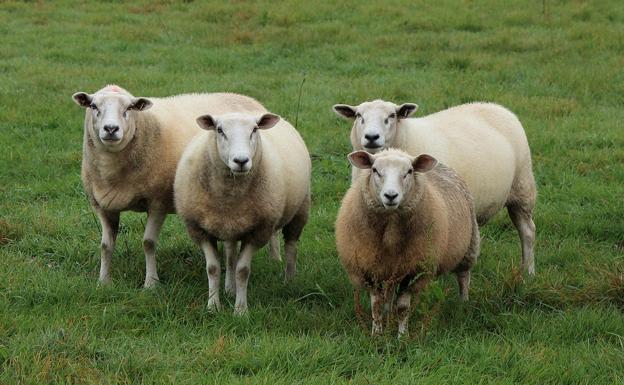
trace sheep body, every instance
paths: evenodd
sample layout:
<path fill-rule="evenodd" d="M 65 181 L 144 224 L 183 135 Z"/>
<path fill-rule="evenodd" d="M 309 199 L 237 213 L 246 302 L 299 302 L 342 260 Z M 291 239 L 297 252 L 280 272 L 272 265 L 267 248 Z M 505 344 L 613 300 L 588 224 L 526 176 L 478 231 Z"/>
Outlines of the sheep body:
<path fill-rule="evenodd" d="M 194 117 L 207 112 L 219 113 L 226 110 L 255 111 L 265 111 L 264 107 L 254 99 L 241 95 L 226 93 L 200 94 L 187 94 L 163 98 L 136 98 L 119 86 L 110 85 L 91 95 L 80 93 L 73 95 L 76 102 L 87 108 L 84 124 L 83 155 L 81 177 L 85 192 L 102 225 L 102 254 L 100 270 L 100 282 L 110 282 L 110 262 L 118 230 L 120 212 L 130 210 L 149 213 L 143 242 L 146 259 L 146 270 L 145 287 L 152 287 L 158 280 L 155 257 L 155 247 L 162 224 L 167 214 L 174 212 L 173 195 L 173 182 L 178 161 L 186 145 L 200 130 L 194 122 Z M 100 109 L 109 123 L 117 116 L 119 124 L 128 130 L 118 145 L 110 146 L 98 137 Z M 138 99 L 149 105 L 143 110 L 128 110 L 122 115 L 125 107 Z M 114 118 L 107 118 L 110 113 Z"/>
<path fill-rule="evenodd" d="M 457 106 L 421 118 L 406 118 L 418 107 L 412 104 L 412 110 L 401 116 L 401 107 L 379 99 L 350 108 L 363 114 L 369 110 L 385 111 L 386 115 L 397 112 L 396 123 L 385 132 L 384 148 L 399 148 L 412 155 L 428 153 L 455 170 L 465 181 L 473 197 L 479 224 L 484 224 L 505 206 L 521 238 L 523 265 L 530 274 L 534 273 L 533 243 L 535 238 L 535 226 L 532 219 L 532 214 L 536 200 L 536 189 L 529 146 L 524 129 L 515 114 L 502 106 L 492 103 L 470 103 Z M 363 150 L 363 132 L 356 118 L 351 131 L 351 142 L 354 150 Z M 353 182 L 361 171 L 353 167 L 352 174 Z M 366 123 L 371 125 L 372 118 Z"/>
<path fill-rule="evenodd" d="M 372 303 L 384 295 L 383 290 L 392 291 L 399 289 L 399 334 L 405 333 L 409 303 L 405 309 L 406 296 L 411 291 L 417 294 L 431 278 L 443 273 L 455 272 L 458 277 L 461 298 L 468 299 L 469 270 L 476 260 L 479 252 L 479 232 L 472 198 L 465 184 L 455 171 L 439 164 L 426 173 L 414 172 L 414 185 L 405 195 L 404 201 L 397 210 L 390 211 L 383 208 L 376 199 L 371 170 L 364 170 L 348 190 L 343 200 L 336 222 L 336 244 L 340 259 L 353 285 L 358 291 L 364 288 L 370 290 Z M 373 157 L 375 166 L 381 160 L 391 158 L 402 158 L 404 162 L 409 162 L 411 157 L 401 151 L 392 149 L 384 151 Z M 373 304 L 373 332 L 380 332 L 379 309 Z"/>
<path fill-rule="evenodd" d="M 206 256 L 210 291 L 209 307 L 215 309 L 219 307 L 219 265 L 214 246 L 218 239 L 231 243 L 241 241 L 240 256 L 233 262 L 228 261 L 226 275 L 226 291 L 236 290 L 236 313 L 241 314 L 247 311 L 246 292 L 247 281 L 250 271 L 250 259 L 255 251 L 267 243 L 274 232 L 283 228 L 286 257 L 286 279 L 291 279 L 294 274 L 294 262 L 296 251 L 296 243 L 308 218 L 310 202 L 310 185 L 311 163 L 306 146 L 298 132 L 284 119 L 271 128 L 258 130 L 259 139 L 257 149 L 251 158 L 254 167 L 245 175 L 237 175 L 219 158 L 218 135 L 214 130 L 200 133 L 184 152 L 178 167 L 174 185 L 176 210 L 185 222 L 191 238 L 203 249 Z M 226 114 L 218 118 L 227 126 L 228 119 L 254 125 L 255 117 L 239 114 Z"/>

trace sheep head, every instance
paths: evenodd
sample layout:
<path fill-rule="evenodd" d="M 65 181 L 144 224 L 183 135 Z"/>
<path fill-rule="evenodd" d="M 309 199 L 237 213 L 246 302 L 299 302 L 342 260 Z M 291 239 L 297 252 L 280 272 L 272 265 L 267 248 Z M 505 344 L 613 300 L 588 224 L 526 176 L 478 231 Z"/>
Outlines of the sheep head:
<path fill-rule="evenodd" d="M 416 157 L 412 157 L 400 150 L 391 149 L 382 152 L 376 155 L 363 151 L 356 151 L 349 154 L 348 158 L 352 165 L 357 168 L 371 170 L 367 177 L 369 191 L 386 210 L 394 210 L 400 207 L 404 200 L 409 194 L 417 182 L 417 173 L 424 173 L 429 171 L 438 163 L 436 159 L 429 155 L 423 154 Z"/>

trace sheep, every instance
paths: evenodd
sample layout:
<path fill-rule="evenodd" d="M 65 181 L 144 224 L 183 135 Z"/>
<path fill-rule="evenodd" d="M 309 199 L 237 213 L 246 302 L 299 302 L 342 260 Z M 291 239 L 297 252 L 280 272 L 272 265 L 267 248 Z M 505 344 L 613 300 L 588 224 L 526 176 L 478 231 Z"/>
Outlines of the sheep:
<path fill-rule="evenodd" d="M 470 268 L 476 262 L 479 252 L 480 239 L 473 201 L 465 183 L 455 171 L 437 162 L 435 158 L 425 153 L 413 158 L 401 150 L 389 149 L 374 155 L 364 151 L 355 151 L 347 156 L 353 166 L 363 170 L 344 196 L 338 215 L 335 228 L 337 250 L 342 263 L 357 294 L 364 288 L 370 291 L 372 314 L 372 335 L 382 333 L 382 309 L 389 299 L 387 295 L 397 290 L 397 313 L 399 337 L 406 333 L 412 292 L 417 295 L 436 275 L 449 272 L 456 273 L 461 300 L 467 300 L 470 280 Z"/>
<path fill-rule="evenodd" d="M 471 103 L 458 106 L 420 118 L 407 118 L 417 110 L 417 104 L 407 103 L 400 105 L 381 100 L 375 100 L 355 106 L 340 104 L 334 105 L 333 109 L 340 116 L 354 121 L 351 132 L 351 142 L 354 150 L 364 150 L 375 153 L 385 148 L 399 148 L 411 154 L 428 153 L 455 170 L 465 180 L 474 199 L 479 224 L 483 225 L 505 206 L 521 240 L 522 265 L 529 275 L 535 274 L 534 252 L 533 248 L 536 230 L 532 215 L 536 200 L 536 186 L 533 174 L 530 150 L 523 127 L 515 115 L 504 107 L 491 103 Z M 352 181 L 360 171 L 352 167 Z"/>
<path fill-rule="evenodd" d="M 259 115 L 235 113 L 219 115 L 203 115 L 197 118 L 198 125 L 207 131 L 197 136 L 184 152 L 177 169 L 174 185 L 175 204 L 178 214 L 185 222 L 189 235 L 204 253 L 209 284 L 208 310 L 215 311 L 220 309 L 219 289 L 220 267 L 216 246 L 217 239 L 225 241 L 228 249 L 234 249 L 236 242 L 241 241 L 240 254 L 226 262 L 225 287 L 226 293 L 236 293 L 234 314 L 240 315 L 247 314 L 247 289 L 252 257 L 256 250 L 266 243 L 275 231 L 282 229 L 285 243 L 285 280 L 290 281 L 294 275 L 298 240 L 309 217 L 310 196 L 311 161 L 305 144 L 296 129 L 286 121 L 271 113 Z"/>
<path fill-rule="evenodd" d="M 105 284 L 110 282 L 110 265 L 119 226 L 120 212 L 130 210 L 148 213 L 143 240 L 146 268 L 144 287 L 153 287 L 159 280 L 156 266 L 155 249 L 161 227 L 167 214 L 174 212 L 173 195 L 173 183 L 176 167 L 183 150 L 192 137 L 201 131 L 189 117 L 208 112 L 218 113 L 225 110 L 265 112 L 265 108 L 254 99 L 241 95 L 225 93 L 179 95 L 165 98 L 153 98 L 135 97 L 119 86 L 109 85 L 92 94 L 77 91 L 72 98 L 77 104 L 85 108 L 83 154 L 81 177 L 85 192 L 92 207 L 101 222 L 102 233 L 99 281 Z"/>

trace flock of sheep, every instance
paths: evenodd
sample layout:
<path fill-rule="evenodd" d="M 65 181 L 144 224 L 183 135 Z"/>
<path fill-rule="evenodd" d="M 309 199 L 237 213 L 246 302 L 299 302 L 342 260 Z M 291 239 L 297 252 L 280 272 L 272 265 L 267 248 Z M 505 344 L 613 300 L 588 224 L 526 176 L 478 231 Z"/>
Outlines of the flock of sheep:
<path fill-rule="evenodd" d="M 216 241 L 223 241 L 226 260 L 225 291 L 236 296 L 235 314 L 247 313 L 247 289 L 253 254 L 266 244 L 272 257 L 280 260 L 279 229 L 284 236 L 285 280 L 293 279 L 296 269 L 297 244 L 310 213 L 311 162 L 305 143 L 295 128 L 251 97 L 229 93 L 191 94 L 160 98 L 135 97 L 117 85 L 109 85 L 93 94 L 78 91 L 72 99 L 85 109 L 82 173 L 84 190 L 102 226 L 100 282 L 110 282 L 110 266 L 119 226 L 120 212 L 130 210 L 148 213 L 143 242 L 146 262 L 145 287 L 153 287 L 158 281 L 155 250 L 161 227 L 168 213 L 176 213 L 184 220 L 190 237 L 204 252 L 209 285 L 208 309 L 219 310 L 221 266 Z M 422 118 L 410 118 L 418 106 L 377 100 L 354 106 L 340 104 L 333 107 L 336 114 L 353 121 L 351 140 L 354 151 L 347 156 L 353 167 L 352 184 L 345 196 L 336 221 L 336 245 L 343 265 L 358 294 L 363 289 L 370 291 L 373 334 L 381 333 L 383 311 L 396 299 L 399 335 L 406 334 L 411 298 L 440 273 L 456 273 L 461 299 L 467 300 L 471 268 L 479 254 L 479 227 L 505 206 L 519 234 L 522 248 L 522 264 L 529 274 L 534 274 L 533 244 L 536 230 L 531 216 L 537 198 L 529 147 L 523 127 L 514 114 L 497 104 L 475 103 L 454 107 Z"/>

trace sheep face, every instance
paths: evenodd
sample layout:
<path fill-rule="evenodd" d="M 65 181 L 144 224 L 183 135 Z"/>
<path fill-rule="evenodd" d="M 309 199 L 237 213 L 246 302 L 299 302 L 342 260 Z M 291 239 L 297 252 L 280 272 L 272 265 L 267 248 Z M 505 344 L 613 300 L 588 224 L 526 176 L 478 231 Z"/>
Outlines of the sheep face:
<path fill-rule="evenodd" d="M 247 114 L 235 113 L 231 113 L 218 117 L 213 117 L 209 115 L 205 115 L 197 118 L 197 122 L 201 128 L 216 131 L 217 149 L 219 157 L 230 170 L 234 174 L 248 174 L 252 168 L 254 159 L 259 147 L 261 146 L 260 130 L 268 129 L 274 126 L 279 121 L 280 117 L 276 115 L 268 113 L 263 115 L 259 118 Z"/>
<path fill-rule="evenodd" d="M 354 120 L 351 136 L 354 145 L 359 142 L 362 148 L 373 154 L 383 150 L 385 148 L 392 147 L 396 134 L 398 120 L 406 118 L 416 111 L 417 105 L 409 103 L 403 104 L 399 106 L 393 103 L 379 100 L 369 102 L 365 102 L 357 106 L 351 106 L 343 104 L 334 105 L 333 109 L 340 116 Z"/>
<path fill-rule="evenodd" d="M 414 186 L 419 181 L 415 177 L 415 173 L 423 173 L 429 171 L 437 164 L 437 160 L 429 155 L 423 154 L 416 157 L 412 157 L 403 152 L 395 150 L 381 152 L 376 155 L 371 154 L 365 151 L 356 151 L 348 155 L 349 160 L 353 166 L 362 169 L 371 169 L 371 173 L 368 179 L 368 187 L 370 192 L 385 209 L 392 210 L 399 208 Z"/>
<path fill-rule="evenodd" d="M 91 95 L 83 92 L 79 92 L 73 95 L 73 100 L 79 105 L 86 108 L 90 111 L 86 118 L 91 120 L 89 135 L 97 147 L 113 152 L 117 152 L 123 150 L 132 139 L 135 133 L 136 124 L 132 114 L 151 108 L 152 104 L 148 99 L 142 98 L 135 98 L 128 94 L 118 91 L 112 91 L 105 89 Z"/>

